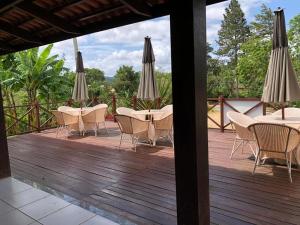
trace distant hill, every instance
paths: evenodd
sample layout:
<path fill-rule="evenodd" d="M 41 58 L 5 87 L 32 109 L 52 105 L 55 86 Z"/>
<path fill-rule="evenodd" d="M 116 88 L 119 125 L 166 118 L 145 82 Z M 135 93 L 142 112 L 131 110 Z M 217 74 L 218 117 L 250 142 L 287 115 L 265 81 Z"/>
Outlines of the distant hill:
<path fill-rule="evenodd" d="M 111 77 L 105 76 L 105 80 L 108 82 L 112 82 L 113 78 L 114 77 Z"/>

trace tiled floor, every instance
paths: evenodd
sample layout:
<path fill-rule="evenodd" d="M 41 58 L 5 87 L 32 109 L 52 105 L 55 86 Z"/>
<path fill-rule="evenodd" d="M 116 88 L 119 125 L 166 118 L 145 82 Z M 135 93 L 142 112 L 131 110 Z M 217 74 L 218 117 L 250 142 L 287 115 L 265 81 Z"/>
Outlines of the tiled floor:
<path fill-rule="evenodd" d="M 47 225 L 117 225 L 117 224 L 106 219 L 91 212 L 69 203 L 61 199 L 19 181 L 13 178 L 6 178 L 4 179 L 0 179 L 0 224 L 11 225 L 36 225 L 40 224 Z"/>

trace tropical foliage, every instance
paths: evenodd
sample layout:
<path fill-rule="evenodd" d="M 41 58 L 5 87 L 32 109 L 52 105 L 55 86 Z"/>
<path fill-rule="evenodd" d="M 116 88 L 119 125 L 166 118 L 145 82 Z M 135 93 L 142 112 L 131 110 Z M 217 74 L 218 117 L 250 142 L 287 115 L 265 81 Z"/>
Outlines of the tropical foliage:
<path fill-rule="evenodd" d="M 207 62 L 208 68 L 207 87 L 208 97 L 218 97 L 222 95 L 226 97 L 261 97 L 262 89 L 267 70 L 272 43 L 273 23 L 273 11 L 264 4 L 251 23 L 248 23 L 238 1 L 232 0 L 226 9 L 216 43 L 207 43 Z M 74 83 L 75 73 L 64 66 L 65 59 L 52 53 L 53 44 L 42 48 L 35 48 L 0 57 L 0 79 L 6 114 L 11 116 L 6 117 L 6 122 L 11 125 L 12 133 L 16 133 L 20 126 L 24 128 L 24 123 L 12 123 L 15 118 L 20 118 L 30 107 L 38 102 L 48 110 L 57 106 L 58 101 L 62 104 L 71 98 Z M 132 107 L 135 101 L 133 97 L 137 92 L 140 76 L 140 72 L 128 65 L 121 65 L 113 77 L 107 78 L 102 70 L 97 68 L 86 68 L 85 72 L 91 100 L 105 102 L 111 107 L 114 95 L 118 106 L 125 106 Z M 157 82 L 161 98 L 157 101 L 153 102 L 137 100 L 135 105 L 139 109 L 145 109 L 159 107 L 172 103 L 172 88 L 171 73 L 156 71 Z M 300 80 L 300 14 L 289 20 L 288 33 L 289 43 L 292 61 L 297 74 Z M 27 116 L 22 119 L 31 124 L 35 123 L 33 112 L 29 112 Z M 17 105 L 28 105 L 21 109 Z"/>

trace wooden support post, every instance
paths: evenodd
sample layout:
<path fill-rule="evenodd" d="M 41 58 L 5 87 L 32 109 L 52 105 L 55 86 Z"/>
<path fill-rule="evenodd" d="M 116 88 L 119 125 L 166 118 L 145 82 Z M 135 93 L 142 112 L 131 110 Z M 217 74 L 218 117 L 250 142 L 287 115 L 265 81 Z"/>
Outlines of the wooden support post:
<path fill-rule="evenodd" d="M 220 120 L 221 132 L 224 132 L 225 127 L 224 118 L 224 102 L 225 100 L 223 96 L 221 96 L 219 97 L 220 113 Z"/>
<path fill-rule="evenodd" d="M 262 105 L 263 103 L 263 115 L 266 115 L 266 112 L 267 104 L 263 102 Z"/>
<path fill-rule="evenodd" d="M 132 108 L 135 110 L 137 110 L 137 98 L 138 97 L 134 96 L 132 98 Z"/>
<path fill-rule="evenodd" d="M 39 103 L 40 102 L 36 101 L 34 107 L 35 105 L 35 119 L 36 123 L 35 125 L 37 129 L 37 130 L 40 134 L 41 129 L 40 120 L 40 110 Z"/>
<path fill-rule="evenodd" d="M 115 123 L 116 121 L 115 117 L 116 113 L 116 98 L 115 94 L 113 94 L 112 99 L 112 112 L 114 120 Z"/>
<path fill-rule="evenodd" d="M 161 107 L 161 98 L 160 96 L 157 100 L 157 106 L 156 104 L 157 109 L 160 109 Z"/>
<path fill-rule="evenodd" d="M 3 100 L 2 96 L 1 85 L 0 86 L 0 178 L 8 177 L 11 176 L 10 164 L 9 157 L 7 142 L 6 131 L 5 126 L 5 122 L 3 104 Z"/>
<path fill-rule="evenodd" d="M 198 0 L 192 0 L 183 2 L 182 0 L 173 0 L 171 3 L 170 26 L 171 24 L 171 47 L 172 69 L 172 80 L 174 115 L 174 141 L 176 181 L 177 211 L 177 217 L 178 225 L 205 225 L 210 224 L 209 195 L 209 178 L 208 155 L 207 105 L 207 101 L 206 84 L 207 80 L 206 37 L 206 1 Z"/>

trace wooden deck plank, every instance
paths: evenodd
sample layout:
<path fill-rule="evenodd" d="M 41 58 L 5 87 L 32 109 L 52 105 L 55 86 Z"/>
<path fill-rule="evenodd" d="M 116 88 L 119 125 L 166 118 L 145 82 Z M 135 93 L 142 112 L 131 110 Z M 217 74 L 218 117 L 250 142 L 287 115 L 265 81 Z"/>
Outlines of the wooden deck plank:
<path fill-rule="evenodd" d="M 119 152 L 118 147 L 119 136 L 115 126 L 112 122 L 109 126 L 109 135 L 101 133 L 99 137 L 90 136 L 66 139 L 62 138 L 56 139 L 54 131 L 46 131 L 40 134 L 30 134 L 9 138 L 8 143 L 11 161 L 12 173 L 16 178 L 25 179 L 51 188 L 59 193 L 69 196 L 82 203 L 82 205 L 93 206 L 138 224 L 153 224 L 176 225 L 176 200 L 174 162 L 174 156 L 172 148 L 167 143 L 161 142 L 162 146 L 155 148 L 143 145 L 138 146 L 136 153 L 132 151 L 130 143 L 125 143 Z M 300 218 L 300 172 L 293 169 L 293 184 L 289 183 L 287 169 L 280 166 L 268 166 L 259 167 L 256 174 L 252 176 L 253 161 L 249 160 L 250 153 L 237 153 L 231 161 L 229 157 L 234 137 L 233 133 L 221 133 L 216 130 L 209 130 L 210 187 L 211 209 L 211 224 L 299 224 Z"/>

